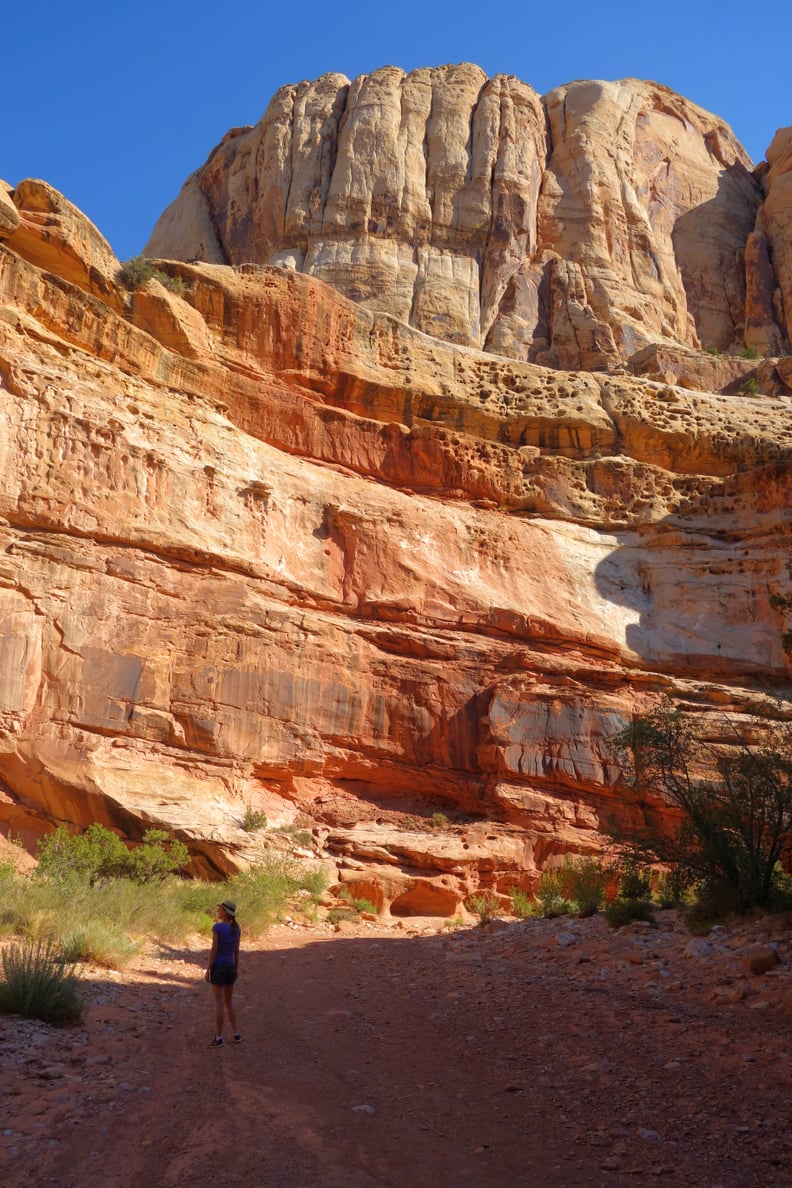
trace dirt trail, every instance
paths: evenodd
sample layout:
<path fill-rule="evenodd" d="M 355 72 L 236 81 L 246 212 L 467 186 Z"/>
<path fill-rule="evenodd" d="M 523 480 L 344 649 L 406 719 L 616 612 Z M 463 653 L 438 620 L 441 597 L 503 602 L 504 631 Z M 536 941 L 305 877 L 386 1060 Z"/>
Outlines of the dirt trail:
<path fill-rule="evenodd" d="M 166 1188 L 200 1181 L 219 1188 L 247 1184 L 286 1188 L 494 1188 L 559 1188 L 656 1183 L 701 1188 L 792 1186 L 792 1143 L 788 1132 L 792 1016 L 782 1005 L 791 983 L 786 962 L 728 1002 L 712 999 L 711 984 L 744 985 L 734 966 L 706 970 L 684 948 L 685 938 L 646 931 L 612 941 L 600 921 L 573 923 L 531 921 L 497 930 L 474 929 L 450 935 L 407 935 L 374 926 L 339 936 L 323 928 L 274 927 L 256 950 L 246 949 L 236 997 L 244 1043 L 210 1051 L 212 1019 L 209 990 L 201 978 L 205 952 L 171 952 L 149 957 L 128 973 L 93 977 L 86 1023 L 68 1030 L 0 1016 L 0 1182 L 9 1187 L 52 1184 L 62 1188 Z"/>

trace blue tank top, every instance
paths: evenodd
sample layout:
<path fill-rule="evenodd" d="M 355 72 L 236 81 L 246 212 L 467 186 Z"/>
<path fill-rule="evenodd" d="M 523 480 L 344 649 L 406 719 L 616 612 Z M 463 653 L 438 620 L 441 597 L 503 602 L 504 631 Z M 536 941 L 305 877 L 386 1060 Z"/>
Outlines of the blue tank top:
<path fill-rule="evenodd" d="M 240 935 L 240 930 L 234 931 L 229 923 L 225 921 L 218 921 L 213 926 L 212 931 L 216 934 L 218 941 L 215 963 L 220 965 L 233 966 L 235 962 L 235 955 L 237 940 Z"/>

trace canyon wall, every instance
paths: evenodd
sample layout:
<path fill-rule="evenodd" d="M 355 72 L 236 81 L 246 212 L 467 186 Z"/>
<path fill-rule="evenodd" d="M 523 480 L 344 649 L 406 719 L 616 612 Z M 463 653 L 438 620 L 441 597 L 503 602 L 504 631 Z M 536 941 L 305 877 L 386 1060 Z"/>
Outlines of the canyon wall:
<path fill-rule="evenodd" d="M 782 247 L 787 242 L 785 186 L 789 168 L 780 145 L 761 177 L 725 123 L 664 87 L 638 80 L 573 82 L 542 97 L 512 75 L 489 78 L 476 66 L 464 64 L 405 72 L 390 66 L 353 80 L 334 74 L 279 90 L 256 127 L 231 130 L 156 225 L 146 251 L 153 256 L 218 263 L 281 264 L 324 280 L 366 307 L 393 315 L 440 339 L 554 367 L 611 371 L 653 343 L 725 351 L 750 346 L 769 356 L 787 353 L 792 320 L 792 294 Z"/>
<path fill-rule="evenodd" d="M 789 658 L 781 645 L 789 594 L 792 417 L 784 377 L 792 379 L 789 356 L 749 360 L 697 351 L 690 323 L 691 272 L 679 283 L 669 253 L 659 249 L 655 314 L 677 327 L 666 343 L 651 342 L 642 368 L 557 367 L 470 346 L 471 333 L 430 334 L 378 301 L 345 296 L 310 269 L 236 262 L 161 260 L 159 276 L 132 293 L 121 286 L 111 248 L 78 210 L 43 181 L 0 187 L 0 821 L 33 848 L 36 837 L 60 821 L 77 828 L 97 819 L 135 841 L 151 825 L 174 831 L 190 845 L 194 871 L 227 871 L 255 855 L 259 840 L 242 827 L 247 807 L 266 812 L 270 828 L 312 829 L 314 850 L 336 863 L 339 879 L 392 915 L 453 915 L 476 888 L 532 887 L 542 867 L 569 852 L 599 852 L 610 818 L 634 813 L 612 738 L 637 711 L 667 692 L 706 718 L 713 738 L 757 710 L 757 688 L 788 690 Z M 426 233 L 426 260 L 461 244 L 473 202 L 451 130 L 468 119 L 477 76 L 472 68 L 417 74 L 415 95 L 431 103 L 437 224 L 419 220 L 423 197 L 405 174 L 401 195 Z M 497 202 L 515 210 L 514 178 L 535 186 L 543 226 L 564 196 L 549 193 L 546 168 L 533 170 L 543 135 L 539 101 L 517 80 L 493 80 L 499 129 L 507 115 L 521 135 L 508 151 L 480 133 L 482 159 L 502 162 Z M 766 243 L 791 242 L 785 189 L 792 132 L 779 133 L 759 183 L 739 160 L 729 207 L 768 188 L 761 208 Z M 333 86 L 281 91 L 259 128 L 226 141 L 283 145 L 296 125 L 274 116 L 303 97 L 303 135 L 323 161 L 341 160 L 316 132 Z M 482 294 L 491 345 L 507 305 L 497 236 L 481 231 Z M 315 224 L 334 200 L 337 261 L 350 243 L 372 175 L 326 191 Z M 223 257 L 266 211 L 226 194 Z M 624 143 L 632 144 L 649 84 L 590 84 L 629 109 Z M 723 317 L 726 283 L 704 281 L 714 265 L 702 235 L 698 315 Z M 217 239 L 218 214 L 210 215 L 194 178 L 184 192 L 194 228 Z M 634 300 L 604 273 L 598 279 L 599 315 Z M 387 111 L 399 72 L 378 72 L 367 111 Z M 464 118 L 422 91 L 452 77 Z M 766 293 L 787 285 L 790 254 L 774 248 Z M 366 143 L 364 114 L 346 120 L 349 139 Z M 248 183 L 242 158 L 217 186 Z M 319 259 L 319 232 L 303 224 L 299 234 Z M 547 99 L 550 128 L 561 117 L 561 91 Z M 372 261 L 374 233 L 361 231 L 360 258 Z M 523 242 L 542 242 L 526 206 Z M 556 139 L 557 176 L 572 169 Z M 393 218 L 392 251 L 401 260 L 399 221 Z M 569 100 L 568 130 L 586 123 Z M 637 263 L 630 266 L 636 289 L 645 283 Z"/>

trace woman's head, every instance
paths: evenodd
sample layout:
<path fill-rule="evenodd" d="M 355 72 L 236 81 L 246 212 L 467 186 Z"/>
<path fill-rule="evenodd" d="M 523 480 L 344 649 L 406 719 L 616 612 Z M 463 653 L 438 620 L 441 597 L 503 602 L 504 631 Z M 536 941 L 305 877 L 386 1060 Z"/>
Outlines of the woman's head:
<path fill-rule="evenodd" d="M 217 905 L 219 911 L 226 920 L 234 921 L 236 916 L 236 903 L 228 898 Z"/>

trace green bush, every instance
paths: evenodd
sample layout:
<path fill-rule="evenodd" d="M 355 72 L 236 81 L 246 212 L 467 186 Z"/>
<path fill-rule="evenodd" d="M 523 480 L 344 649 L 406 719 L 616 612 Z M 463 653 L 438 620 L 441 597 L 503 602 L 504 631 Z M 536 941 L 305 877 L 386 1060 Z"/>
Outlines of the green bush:
<path fill-rule="evenodd" d="M 359 919 L 358 912 L 351 906 L 349 907 L 336 907 L 329 910 L 328 915 L 328 922 L 334 925 L 342 921 L 355 922 Z"/>
<path fill-rule="evenodd" d="M 580 856 L 565 860 L 560 872 L 560 883 L 565 896 L 577 906 L 578 914 L 584 917 L 594 915 L 601 907 L 604 902 L 606 887 L 610 877 L 610 870 L 600 859 L 592 856 Z"/>
<path fill-rule="evenodd" d="M 449 825 L 449 819 L 446 814 L 440 812 L 436 812 L 432 814 L 430 823 L 432 828 L 437 829 L 446 829 Z"/>
<path fill-rule="evenodd" d="M 145 832 L 140 847 L 129 849 L 116 834 L 98 823 L 94 823 L 81 834 L 71 835 L 63 825 L 39 843 L 39 863 L 35 875 L 64 883 L 86 882 L 92 886 L 101 881 L 116 878 L 128 878 L 140 883 L 151 881 L 161 882 L 174 872 L 185 867 L 189 860 L 189 854 L 183 843 L 177 840 L 169 840 L 166 831 L 151 829 Z"/>
<path fill-rule="evenodd" d="M 171 875 L 186 868 L 189 862 L 189 853 L 186 846 L 180 840 L 170 838 L 165 830 L 148 829 L 144 834 L 140 845 L 127 852 L 127 863 L 124 874 L 137 883 L 158 882 L 162 883 Z"/>
<path fill-rule="evenodd" d="M 155 276 L 155 268 L 153 263 L 141 255 L 139 255 L 126 261 L 118 271 L 118 280 L 126 289 L 133 290 L 142 288 Z"/>
<path fill-rule="evenodd" d="M 25 943 L 13 945 L 3 951 L 1 958 L 4 980 L 0 984 L 0 1011 L 11 1012 L 30 1018 L 37 1018 L 47 1022 L 58 1023 L 78 1020 L 83 1014 L 83 1005 L 77 990 L 77 979 L 69 969 L 65 956 L 50 943 L 41 941 L 35 944 Z"/>
<path fill-rule="evenodd" d="M 689 898 L 690 886 L 690 878 L 688 872 L 680 865 L 666 872 L 661 873 L 657 879 L 654 889 L 654 897 L 661 908 L 682 908 Z"/>
<path fill-rule="evenodd" d="M 39 843 L 37 877 L 47 877 L 60 882 L 87 882 L 92 885 L 103 878 L 114 877 L 127 861 L 126 847 L 117 835 L 100 824 L 94 822 L 83 834 L 71 835 L 65 826 L 60 826 Z"/>
<path fill-rule="evenodd" d="M 182 296 L 188 291 L 189 287 L 182 277 L 178 276 L 172 276 L 158 269 L 153 272 L 153 277 L 169 291 L 175 295 Z"/>
<path fill-rule="evenodd" d="M 366 912 L 371 914 L 378 915 L 377 910 L 375 905 L 365 897 L 354 897 L 347 889 L 343 889 L 338 896 L 358 913 Z"/>
<path fill-rule="evenodd" d="M 11 858 L 0 862 L 0 883 L 6 882 L 13 879 L 16 873 L 16 862 Z M 10 828 L 5 838 L 9 844 L 21 851 L 23 850 L 22 840 L 20 835 L 13 833 Z"/>
<path fill-rule="evenodd" d="M 324 870 L 319 866 L 304 868 L 300 874 L 300 889 L 308 892 L 311 899 L 315 904 L 319 900 L 326 890 L 328 885 L 328 878 Z"/>
<path fill-rule="evenodd" d="M 651 903 L 644 899 L 623 899 L 619 898 L 607 905 L 604 914 L 609 923 L 615 930 L 633 921 L 654 921 L 654 913 Z"/>
<path fill-rule="evenodd" d="M 750 377 L 743 382 L 740 387 L 740 392 L 745 395 L 750 396 L 759 394 L 759 388 L 758 383 L 755 377 Z"/>
<path fill-rule="evenodd" d="M 487 923 L 496 917 L 500 909 L 500 903 L 497 897 L 490 891 L 483 891 L 468 897 L 465 901 L 465 908 L 477 917 L 481 925 Z"/>
<path fill-rule="evenodd" d="M 645 822 L 630 838 L 616 838 L 627 854 L 639 862 L 664 865 L 680 872 L 679 877 L 701 889 L 726 912 L 769 907 L 776 893 L 781 856 L 792 837 L 792 726 L 771 703 L 763 703 L 750 735 L 735 725 L 730 748 L 710 746 L 696 730 L 696 719 L 669 701 L 652 713 L 638 718 L 615 742 L 625 750 L 624 764 Z M 681 813 L 682 824 L 671 832 L 663 820 L 669 803 Z"/>
<path fill-rule="evenodd" d="M 527 892 L 518 888 L 514 888 L 511 895 L 512 901 L 512 911 L 515 916 L 519 918 L 530 918 L 534 913 L 534 907 L 533 902 Z"/>
<path fill-rule="evenodd" d="M 237 903 L 238 917 L 242 926 L 255 932 L 264 930 L 275 920 L 281 918 L 291 897 L 301 890 L 308 890 L 312 897 L 320 894 L 324 878 L 321 869 L 305 867 L 293 858 L 280 855 L 268 855 L 262 862 L 233 876 L 224 887 L 224 894 L 230 895 Z"/>
<path fill-rule="evenodd" d="M 634 856 L 623 856 L 617 864 L 616 871 L 618 882 L 618 897 L 627 900 L 650 899 L 652 885 L 651 868 L 646 864 L 639 861 Z"/>
<path fill-rule="evenodd" d="M 267 824 L 267 819 L 266 815 L 263 811 L 257 810 L 248 805 L 245 810 L 243 818 L 241 822 L 241 828 L 246 832 L 252 833 L 266 828 Z"/>
<path fill-rule="evenodd" d="M 573 910 L 573 905 L 567 897 L 562 869 L 549 867 L 542 872 L 536 888 L 535 899 L 539 906 L 540 914 L 548 918 L 552 918 L 569 913 Z"/>
<path fill-rule="evenodd" d="M 100 920 L 93 920 L 85 923 L 60 939 L 64 956 L 69 963 L 90 963 L 109 969 L 122 969 L 139 951 L 139 947 L 119 926 Z"/>
<path fill-rule="evenodd" d="M 100 920 L 119 928 L 135 941 L 150 939 L 165 941 L 177 941 L 192 932 L 203 931 L 213 916 L 217 903 L 225 894 L 216 884 L 194 883 L 173 877 L 161 882 L 138 883 L 127 878 L 114 880 L 93 889 L 83 898 L 80 915 L 76 922 Z"/>
<path fill-rule="evenodd" d="M 0 932 L 21 936 L 30 941 L 55 944 L 67 951 L 69 958 L 117 968 L 123 967 L 145 942 L 177 943 L 194 934 L 205 935 L 211 926 L 217 903 L 227 895 L 237 900 L 240 922 L 247 935 L 256 935 L 281 916 L 292 898 L 302 893 L 315 902 L 325 890 L 328 881 L 322 868 L 274 856 L 221 884 L 161 876 L 158 866 L 153 875 L 150 863 L 145 863 L 146 882 L 127 877 L 114 877 L 91 883 L 83 868 L 77 878 L 67 863 L 65 877 L 17 876 L 4 882 L 0 905 Z"/>
<path fill-rule="evenodd" d="M 309 848 L 313 845 L 313 838 L 310 830 L 300 825 L 295 823 L 280 827 L 276 832 L 290 840 L 294 846 Z"/>
<path fill-rule="evenodd" d="M 759 358 L 759 352 L 756 346 L 752 345 L 747 345 L 740 351 L 740 357 L 744 359 L 754 360 Z"/>

